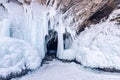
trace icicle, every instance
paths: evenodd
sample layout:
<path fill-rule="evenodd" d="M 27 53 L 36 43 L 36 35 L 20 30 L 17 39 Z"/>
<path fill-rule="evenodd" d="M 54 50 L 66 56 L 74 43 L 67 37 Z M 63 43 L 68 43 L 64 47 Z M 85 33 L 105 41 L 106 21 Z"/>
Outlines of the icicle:
<path fill-rule="evenodd" d="M 31 33 L 32 23 L 32 11 L 31 6 L 30 6 L 26 4 L 22 5 L 24 6 L 25 20 L 25 25 L 24 36 L 24 40 L 28 41 L 29 43 L 30 41 L 31 34 L 30 36 Z"/>
<path fill-rule="evenodd" d="M 59 19 L 60 23 L 57 29 L 58 33 L 58 47 L 57 56 L 60 58 L 62 58 L 64 51 L 63 38 L 63 34 L 65 31 L 65 27 L 63 26 L 62 17 L 60 17 L 60 21 Z"/>
<path fill-rule="evenodd" d="M 5 36 L 9 37 L 10 35 L 10 21 L 7 19 L 2 19 L 4 20 L 0 21 L 0 36 Z"/>
<path fill-rule="evenodd" d="M 29 42 L 35 47 L 37 48 L 42 58 L 44 58 L 45 54 L 45 35 L 49 34 L 48 33 L 48 28 L 46 16 L 47 16 L 46 12 L 44 8 L 44 6 L 39 5 L 35 3 L 34 3 L 30 5 L 24 5 L 25 19 L 25 25 L 24 36 L 24 40 L 28 41 Z"/>

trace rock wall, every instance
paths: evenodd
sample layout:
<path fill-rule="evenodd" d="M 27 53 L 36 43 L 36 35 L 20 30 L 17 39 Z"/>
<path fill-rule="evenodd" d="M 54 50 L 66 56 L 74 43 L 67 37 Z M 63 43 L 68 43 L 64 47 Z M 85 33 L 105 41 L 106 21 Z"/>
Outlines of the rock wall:
<path fill-rule="evenodd" d="M 91 24 L 101 22 L 99 21 L 105 17 L 109 16 L 109 15 L 113 10 L 116 6 L 117 2 L 119 2 L 119 0 L 38 0 L 41 4 L 46 5 L 48 7 L 53 7 L 55 4 L 56 6 L 55 8 L 58 13 L 58 14 L 62 14 L 64 15 L 63 17 L 63 21 L 64 25 L 66 25 L 68 26 L 75 30 L 75 31 L 79 33 L 81 31 L 87 26 Z M 68 23 L 67 24 L 65 23 L 69 21 L 69 26 Z"/>
<path fill-rule="evenodd" d="M 91 24 L 97 23 L 101 21 L 105 16 L 106 19 L 116 6 L 117 3 L 120 2 L 119 0 L 3 0 L 5 1 L 0 1 L 0 3 L 7 2 L 15 2 L 23 5 L 26 4 L 30 5 L 32 1 L 33 2 L 38 2 L 42 5 L 45 5 L 48 9 L 53 7 L 56 12 L 56 14 L 63 15 L 62 17 L 62 21 L 64 24 L 64 26 L 69 26 L 70 28 L 78 33 L 82 31 L 85 27 L 90 25 Z M 59 16 L 53 15 L 56 18 Z M 1 6 L 3 6 L 2 4 Z M 49 15 L 49 12 L 48 13 Z M 59 21 L 58 22 L 59 24 Z"/>

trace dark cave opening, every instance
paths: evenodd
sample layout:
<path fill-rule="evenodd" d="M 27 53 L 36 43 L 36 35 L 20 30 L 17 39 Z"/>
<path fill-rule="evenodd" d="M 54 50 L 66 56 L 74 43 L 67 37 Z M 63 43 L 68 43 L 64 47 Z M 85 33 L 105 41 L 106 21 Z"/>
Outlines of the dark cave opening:
<path fill-rule="evenodd" d="M 57 57 L 58 43 L 58 32 L 52 29 L 48 31 L 48 35 L 45 36 L 45 43 L 46 47 L 45 45 L 46 49 L 46 52 L 45 59 L 50 59 L 48 58 L 52 59 Z M 70 33 L 69 33 L 66 29 L 64 34 L 63 32 L 63 40 L 64 50 L 67 49 L 69 49 L 72 44 L 72 38 Z"/>
<path fill-rule="evenodd" d="M 45 36 L 45 40 L 46 48 L 46 54 L 45 58 L 48 58 L 46 59 L 51 58 L 55 58 L 57 53 L 58 39 L 58 35 L 57 31 L 56 31 L 52 29 L 48 31 L 48 35 Z"/>

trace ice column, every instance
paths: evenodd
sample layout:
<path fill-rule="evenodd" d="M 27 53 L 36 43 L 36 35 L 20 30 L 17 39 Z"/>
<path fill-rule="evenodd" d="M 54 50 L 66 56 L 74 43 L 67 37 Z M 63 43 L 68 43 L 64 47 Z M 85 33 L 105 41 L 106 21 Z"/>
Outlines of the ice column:
<path fill-rule="evenodd" d="M 8 19 L 4 19 L 0 21 L 0 36 L 5 36 L 9 37 L 10 35 L 10 21 Z"/>
<path fill-rule="evenodd" d="M 63 33 L 65 32 L 65 28 L 62 21 L 62 16 L 60 16 L 59 21 L 59 26 L 57 27 L 58 37 L 58 47 L 57 56 L 60 58 L 62 58 L 64 51 L 63 38 Z"/>
<path fill-rule="evenodd" d="M 37 48 L 42 58 L 44 58 L 45 54 L 45 36 L 48 32 L 48 28 L 46 27 L 48 27 L 46 21 L 47 23 L 46 19 L 46 15 L 44 9 L 45 11 L 44 7 L 43 7 L 39 5 L 39 6 L 36 4 L 35 3 L 33 7 L 32 3 L 31 5 L 24 5 L 25 19 L 25 25 L 24 36 L 24 40 L 25 40 L 29 42 L 35 47 Z M 38 6 L 35 6 L 36 5 Z"/>

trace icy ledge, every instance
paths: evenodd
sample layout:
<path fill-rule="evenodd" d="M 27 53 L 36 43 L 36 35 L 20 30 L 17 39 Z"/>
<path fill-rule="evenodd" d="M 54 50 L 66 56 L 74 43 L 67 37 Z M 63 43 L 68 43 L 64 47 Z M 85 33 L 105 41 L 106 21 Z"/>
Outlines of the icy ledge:
<path fill-rule="evenodd" d="M 38 68 L 40 66 L 41 60 L 40 56 L 36 49 L 32 47 L 31 46 L 30 44 L 24 41 L 15 39 L 13 38 L 4 37 L 0 37 L 0 76 L 2 77 L 6 77 L 10 75 L 12 73 L 16 73 L 18 74 L 22 72 L 22 70 L 30 69 L 31 70 Z"/>

